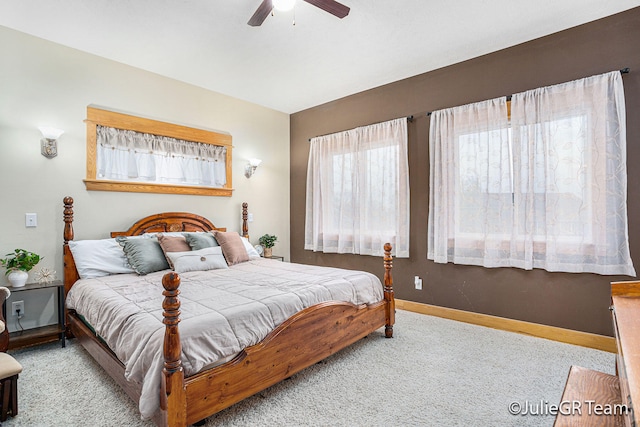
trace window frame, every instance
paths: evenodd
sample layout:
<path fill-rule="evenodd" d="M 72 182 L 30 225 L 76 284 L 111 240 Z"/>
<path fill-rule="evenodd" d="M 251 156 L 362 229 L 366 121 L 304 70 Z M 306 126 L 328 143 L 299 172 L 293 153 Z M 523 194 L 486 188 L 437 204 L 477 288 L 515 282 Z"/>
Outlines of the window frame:
<path fill-rule="evenodd" d="M 83 180 L 88 191 L 107 191 L 194 195 L 231 197 L 233 192 L 232 183 L 232 137 L 228 134 L 184 126 L 107 110 L 88 105 L 86 124 L 86 178 Z M 226 147 L 226 184 L 222 187 L 213 187 L 189 185 L 182 185 L 129 181 L 106 180 L 97 178 L 97 125 L 168 137 L 189 141 Z"/>

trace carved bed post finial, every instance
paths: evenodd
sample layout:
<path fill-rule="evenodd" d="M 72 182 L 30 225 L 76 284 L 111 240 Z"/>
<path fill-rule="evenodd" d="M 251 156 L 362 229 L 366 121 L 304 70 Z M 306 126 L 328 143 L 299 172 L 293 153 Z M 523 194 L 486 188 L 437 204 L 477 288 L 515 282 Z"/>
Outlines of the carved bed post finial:
<path fill-rule="evenodd" d="M 180 320 L 180 302 L 178 298 L 180 279 L 177 273 L 173 272 L 164 275 L 162 281 L 164 289 L 163 312 L 163 321 L 165 328 L 163 351 L 164 363 L 162 389 L 160 404 L 163 413 L 164 425 L 180 427 L 187 426 L 187 414 L 186 391 L 184 380 L 184 374 L 181 359 L 181 345 L 178 324 Z"/>
<path fill-rule="evenodd" d="M 64 212 L 63 251 L 63 279 L 65 292 L 65 296 L 76 281 L 80 279 L 68 242 L 74 240 L 73 217 L 73 205 L 74 201 L 72 197 L 67 196 L 63 198 Z"/>
<path fill-rule="evenodd" d="M 165 290 L 163 292 L 164 298 L 162 306 L 164 310 L 163 313 L 163 322 L 166 326 L 164 338 L 164 374 L 168 377 L 177 372 L 182 371 L 181 358 L 181 346 L 178 325 L 180 321 L 180 302 L 178 298 L 179 292 L 180 279 L 177 273 L 168 273 L 163 276 L 162 283 Z M 166 392 L 167 394 L 171 394 L 171 389 L 167 388 Z M 172 383 L 167 382 L 167 387 Z"/>
<path fill-rule="evenodd" d="M 74 239 L 73 222 L 73 203 L 74 201 L 72 197 L 67 196 L 63 199 L 64 207 L 64 220 L 65 224 L 64 229 L 64 244 L 66 245 L 70 241 Z"/>
<path fill-rule="evenodd" d="M 242 204 L 242 236 L 248 239 L 249 239 L 248 228 L 248 205 L 245 201 Z"/>
<path fill-rule="evenodd" d="M 178 298 L 179 292 L 180 279 L 177 273 L 168 273 L 163 276 L 162 283 L 165 290 L 163 292 L 164 298 L 163 305 L 163 323 L 166 325 L 164 341 L 164 370 L 170 374 L 182 369 L 180 357 L 181 353 L 181 346 L 178 325 L 180 321 L 180 302 Z"/>
<path fill-rule="evenodd" d="M 386 312 L 385 337 L 390 338 L 393 336 L 393 326 L 395 322 L 395 305 L 392 274 L 391 274 L 393 259 L 391 255 L 392 246 L 389 242 L 384 245 L 384 266 L 385 270 L 384 277 L 384 297 L 386 304 Z"/>

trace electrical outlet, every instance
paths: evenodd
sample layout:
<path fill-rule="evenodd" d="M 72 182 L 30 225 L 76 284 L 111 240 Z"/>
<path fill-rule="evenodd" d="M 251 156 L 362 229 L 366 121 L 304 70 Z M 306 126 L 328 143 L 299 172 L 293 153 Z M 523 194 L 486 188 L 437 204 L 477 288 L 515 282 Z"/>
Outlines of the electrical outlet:
<path fill-rule="evenodd" d="M 15 316 L 22 316 L 25 314 L 24 311 L 24 301 L 14 301 L 16 302 L 12 302 L 12 315 Z M 19 310 L 19 315 L 18 313 Z"/>
<path fill-rule="evenodd" d="M 418 290 L 422 290 L 422 280 L 419 276 L 415 276 L 415 282 L 414 280 L 415 285 L 415 289 Z"/>
<path fill-rule="evenodd" d="M 253 222 L 254 218 L 253 217 L 253 213 L 248 213 L 248 222 Z"/>

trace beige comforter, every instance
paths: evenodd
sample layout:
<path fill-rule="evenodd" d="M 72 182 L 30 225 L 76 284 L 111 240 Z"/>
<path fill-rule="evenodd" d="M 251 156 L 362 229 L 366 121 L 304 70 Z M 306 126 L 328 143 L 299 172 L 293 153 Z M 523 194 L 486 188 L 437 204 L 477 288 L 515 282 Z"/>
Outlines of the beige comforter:
<path fill-rule="evenodd" d="M 181 313 L 180 331 L 182 346 L 182 363 L 187 376 L 192 375 L 206 367 L 225 361 L 245 348 L 263 340 L 269 332 L 298 311 L 324 301 L 336 300 L 350 302 L 357 305 L 374 303 L 383 299 L 383 286 L 376 276 L 365 272 L 288 263 L 272 260 L 259 259 L 239 264 L 222 270 L 182 273 L 180 289 Z M 129 380 L 143 384 L 139 408 L 143 418 L 150 418 L 159 407 L 159 392 L 163 362 L 162 349 L 165 328 L 162 322 L 162 290 L 161 279 L 167 270 L 143 276 L 123 274 L 78 281 L 69 292 L 66 302 L 67 306 L 82 314 L 126 366 L 125 376 Z"/>

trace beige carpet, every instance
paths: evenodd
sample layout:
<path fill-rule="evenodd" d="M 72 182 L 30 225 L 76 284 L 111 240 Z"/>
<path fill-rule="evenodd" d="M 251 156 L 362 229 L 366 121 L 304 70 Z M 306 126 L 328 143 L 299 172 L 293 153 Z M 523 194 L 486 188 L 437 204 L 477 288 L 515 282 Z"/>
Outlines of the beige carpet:
<path fill-rule="evenodd" d="M 508 406 L 513 403 L 540 405 L 540 401 L 552 404 L 559 402 L 569 368 L 573 364 L 610 373 L 614 372 L 614 354 L 398 310 L 394 339 L 388 340 L 380 330 L 349 348 L 273 387 L 207 419 L 207 426 L 496 426 L 553 426 L 553 416 L 510 415 Z M 4 422 L 3 426 L 147 426 L 152 424 L 140 420 L 136 406 L 75 341 L 71 340 L 65 349 L 53 344 L 11 352 L 24 368 L 19 380 L 19 416 Z"/>

